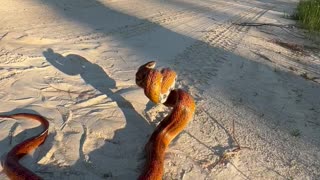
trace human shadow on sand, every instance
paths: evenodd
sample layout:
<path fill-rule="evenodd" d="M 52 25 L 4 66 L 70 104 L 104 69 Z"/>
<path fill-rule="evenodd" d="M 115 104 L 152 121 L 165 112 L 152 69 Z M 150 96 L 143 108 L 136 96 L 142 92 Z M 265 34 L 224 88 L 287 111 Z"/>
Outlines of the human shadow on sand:
<path fill-rule="evenodd" d="M 48 62 L 62 72 L 68 75 L 80 75 L 84 81 L 95 89 L 104 94 L 113 101 L 114 101 L 124 114 L 126 125 L 123 129 L 116 130 L 113 138 L 105 141 L 103 146 L 91 152 L 87 156 L 83 152 L 83 146 L 86 140 L 86 133 L 85 131 L 80 140 L 79 157 L 78 161 L 74 165 L 61 169 L 57 169 L 57 171 L 61 171 L 61 176 L 68 176 L 72 179 L 72 174 L 81 174 L 84 179 L 93 178 L 109 178 L 131 179 L 139 174 L 137 172 L 141 164 L 143 158 L 142 151 L 147 139 L 146 134 L 150 134 L 152 128 L 140 114 L 136 112 L 132 104 L 118 93 L 114 93 L 111 89 L 116 88 L 115 81 L 107 75 L 103 68 L 96 64 L 92 63 L 83 57 L 75 54 L 71 54 L 64 56 L 55 52 L 51 48 L 43 52 L 43 54 Z M 81 172 L 77 170 L 79 166 L 89 170 L 89 172 Z M 90 164 L 85 158 L 89 158 Z M 126 174 L 121 174 L 123 172 Z"/>
<path fill-rule="evenodd" d="M 139 59 L 131 58 L 127 59 L 134 63 L 144 59 L 157 58 L 159 63 L 166 61 L 174 65 L 180 77 L 189 78 L 188 84 L 195 84 L 201 88 L 204 84 L 214 84 L 217 90 L 199 89 L 200 96 L 205 92 L 213 93 L 209 96 L 220 105 L 225 105 L 232 113 L 236 113 L 232 108 L 237 106 L 249 111 L 254 110 L 255 114 L 260 114 L 261 118 L 253 118 L 250 123 L 246 115 L 240 116 L 239 120 L 247 128 L 247 124 L 255 123 L 255 129 L 269 128 L 278 130 L 273 132 L 286 132 L 290 130 L 288 124 L 292 120 L 299 120 L 301 124 L 305 124 L 303 116 L 293 114 L 292 112 L 306 110 L 307 106 L 303 107 L 299 104 L 313 104 L 317 110 L 319 99 L 318 94 L 320 86 L 314 83 L 314 89 L 310 89 L 310 83 L 290 71 L 275 68 L 266 63 L 243 57 L 218 47 L 227 43 L 226 49 L 235 50 L 243 41 L 244 33 L 249 32 L 249 27 L 238 28 L 233 34 L 228 27 L 220 33 L 205 41 L 199 40 L 165 27 L 148 19 L 138 18 L 111 7 L 107 4 L 97 0 L 83 1 L 70 1 L 40 0 L 38 1 L 49 6 L 68 21 L 90 28 L 92 32 L 107 37 L 111 37 L 119 46 L 128 48 Z M 89 63 L 89 67 L 98 70 L 107 79 L 100 82 L 96 82 L 85 74 L 81 75 L 84 80 L 100 91 L 115 97 L 119 97 L 110 91 L 112 80 L 108 82 L 108 77 L 101 68 Z M 291 146 L 284 143 L 269 140 L 269 136 L 258 131 L 253 131 L 260 139 L 271 147 L 276 147 L 287 154 L 291 152 Z M 311 139 L 316 140 L 319 147 L 318 135 L 304 132 L 303 141 L 307 142 Z M 56 63 L 57 68 L 72 75 L 77 73 L 69 70 L 73 65 L 60 65 Z M 242 18 L 242 20 L 254 22 L 262 15 L 250 13 L 248 17 Z M 294 159 L 308 167 L 310 163 L 303 158 L 293 154 Z M 202 122 L 208 121 L 214 122 L 220 115 L 212 115 L 213 118 L 205 114 Z M 226 148 L 231 148 L 234 144 L 230 133 L 226 132 L 228 139 L 226 143 Z M 306 93 L 285 96 L 281 93 L 291 93 L 292 88 L 299 89 L 293 91 L 301 91 Z M 232 14 L 221 14 L 217 16 L 227 16 L 233 22 L 241 17 L 231 19 Z M 213 148 L 207 148 L 214 153 L 221 146 L 217 145 Z M 319 118 L 315 112 L 313 122 L 319 122 Z M 206 98 L 205 103 L 211 103 L 207 106 L 217 106 Z M 183 4 L 193 9 L 197 7 Z M 228 99 L 227 104 L 220 99 Z M 95 8 L 90 12 L 88 8 Z M 299 103 L 294 102 L 296 97 Z M 308 130 L 314 131 L 311 126 Z M 78 66 L 81 72 L 84 70 Z M 228 120 L 224 120 L 224 126 Z M 215 93 L 222 91 L 219 95 Z M 284 111 L 281 106 L 286 107 Z M 218 121 L 223 120 L 222 116 Z M 247 13 L 252 11 L 242 11 Z M 206 34 L 202 34 L 204 39 Z M 285 160 L 290 163 L 290 159 Z M 287 100 L 283 101 L 284 96 Z M 233 105 L 228 104 L 232 101 Z"/>

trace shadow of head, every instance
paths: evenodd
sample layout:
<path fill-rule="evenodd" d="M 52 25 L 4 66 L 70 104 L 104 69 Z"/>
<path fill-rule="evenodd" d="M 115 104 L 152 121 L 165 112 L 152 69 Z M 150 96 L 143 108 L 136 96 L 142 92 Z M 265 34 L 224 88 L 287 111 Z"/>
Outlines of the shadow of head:
<path fill-rule="evenodd" d="M 71 54 L 72 55 L 64 56 L 58 53 L 56 53 L 50 48 L 43 52 L 43 54 L 48 62 L 62 72 L 68 75 L 77 75 L 83 72 L 84 71 L 83 64 L 88 63 L 89 63 L 86 59 L 80 56 Z"/>
<path fill-rule="evenodd" d="M 50 48 L 43 52 L 43 54 L 49 63 L 60 71 L 68 75 L 72 76 L 76 75 L 80 75 L 86 83 L 91 85 L 96 89 L 103 93 L 103 88 L 115 88 L 116 85 L 114 80 L 109 77 L 106 73 L 103 68 L 96 64 L 92 63 L 88 60 L 80 55 L 72 54 L 65 56 L 55 52 Z"/>

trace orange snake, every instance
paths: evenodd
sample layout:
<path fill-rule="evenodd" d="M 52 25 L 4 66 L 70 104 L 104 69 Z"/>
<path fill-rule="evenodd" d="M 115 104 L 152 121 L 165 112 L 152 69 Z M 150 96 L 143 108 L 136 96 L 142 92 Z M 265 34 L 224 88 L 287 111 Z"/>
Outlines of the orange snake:
<path fill-rule="evenodd" d="M 176 73 L 168 68 L 163 69 L 160 71 L 154 69 L 156 63 L 152 61 L 141 66 L 136 73 L 136 84 L 144 89 L 145 94 L 153 103 L 163 103 L 167 106 L 173 108 L 172 112 L 167 116 L 162 121 L 156 128 L 145 147 L 147 161 L 143 170 L 138 180 L 158 180 L 162 179 L 164 168 L 164 157 L 166 149 L 170 143 L 186 126 L 193 117 L 195 109 L 195 103 L 192 97 L 186 92 L 180 89 L 173 90 L 176 78 Z M 17 180 L 25 179 L 28 180 L 36 180 L 41 178 L 20 164 L 19 161 L 22 157 L 43 143 L 47 137 L 49 124 L 47 120 L 41 116 L 32 114 L 22 113 L 21 114 L 5 115 L 0 115 L 0 118 L 11 118 L 18 119 L 25 118 L 39 121 L 44 127 L 43 131 L 39 134 L 24 141 L 13 148 L 7 155 L 3 163 L 3 167 L 4 171 L 10 179 Z"/>
<path fill-rule="evenodd" d="M 10 150 L 2 163 L 3 169 L 4 171 L 10 179 L 15 180 L 37 180 L 42 179 L 34 173 L 29 170 L 21 165 L 19 162 L 20 159 L 31 151 L 36 148 L 44 142 L 48 134 L 49 122 L 43 117 L 39 115 L 24 113 L 18 113 L 20 114 L 4 115 L 0 115 L 0 118 L 23 119 L 30 119 L 38 121 L 42 124 L 43 128 L 42 132 L 41 133 L 26 140 L 18 144 L 12 149 Z"/>
<path fill-rule="evenodd" d="M 169 115 L 165 117 L 157 127 L 151 136 L 145 147 L 146 155 L 146 162 L 142 173 L 139 178 L 139 180 L 161 180 L 163 175 L 164 167 L 164 158 L 166 149 L 170 143 L 186 126 L 193 117 L 195 109 L 195 103 L 192 97 L 186 92 L 180 89 L 172 90 L 174 86 L 176 78 L 176 73 L 168 68 L 163 69 L 159 71 L 154 68 L 156 64 L 153 60 L 141 66 L 136 73 L 136 84 L 143 89 L 146 96 L 154 103 L 164 103 L 165 106 L 172 107 L 173 109 Z"/>

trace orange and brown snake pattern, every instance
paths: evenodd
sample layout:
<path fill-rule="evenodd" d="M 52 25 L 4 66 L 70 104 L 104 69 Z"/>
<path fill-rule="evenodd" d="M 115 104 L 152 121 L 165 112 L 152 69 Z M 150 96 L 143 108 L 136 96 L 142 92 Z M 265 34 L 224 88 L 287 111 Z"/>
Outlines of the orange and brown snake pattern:
<path fill-rule="evenodd" d="M 24 113 L 18 113 L 20 114 L 4 115 L 0 115 L 0 118 L 21 119 L 29 119 L 37 121 L 41 123 L 43 127 L 43 129 L 41 133 L 26 140 L 18 144 L 12 149 L 10 150 L 2 163 L 3 169 L 6 175 L 12 180 L 36 180 L 43 179 L 37 175 L 26 168 L 19 163 L 19 160 L 28 153 L 36 148 L 44 142 L 48 134 L 49 122 L 43 117 L 39 115 Z"/>
<path fill-rule="evenodd" d="M 186 126 L 193 117 L 195 109 L 195 103 L 192 97 L 186 92 L 180 89 L 173 89 L 174 87 L 177 76 L 175 72 L 168 68 L 163 69 L 159 71 L 154 68 L 156 64 L 153 60 L 141 66 L 136 73 L 136 84 L 143 89 L 146 96 L 154 103 L 162 103 L 167 106 L 173 108 L 170 114 L 164 118 L 160 124 L 156 128 L 145 147 L 146 155 L 146 162 L 143 171 L 139 177 L 139 180 L 161 180 L 163 175 L 164 167 L 164 158 L 166 149 L 170 143 Z M 3 168 L 8 177 L 13 180 L 37 180 L 41 178 L 20 164 L 19 160 L 24 156 L 44 142 L 48 134 L 49 123 L 45 118 L 39 115 L 20 113 L 21 114 L 5 115 L 0 115 L 0 118 L 25 119 L 32 119 L 40 122 L 44 128 L 41 133 L 24 141 L 13 148 L 7 155 L 3 163 Z"/>
<path fill-rule="evenodd" d="M 145 147 L 146 155 L 146 162 L 143 171 L 139 177 L 139 180 L 161 180 L 164 172 L 164 158 L 166 149 L 170 143 L 186 126 L 193 117 L 195 110 L 195 103 L 192 97 L 188 93 L 181 89 L 175 89 L 173 90 L 176 78 L 176 73 L 168 68 L 162 69 L 161 71 L 154 69 L 156 63 L 152 61 L 141 66 L 136 73 L 136 84 L 143 89 L 146 96 L 154 103 L 163 103 L 167 106 L 173 108 L 170 114 L 164 118 L 154 131 Z"/>

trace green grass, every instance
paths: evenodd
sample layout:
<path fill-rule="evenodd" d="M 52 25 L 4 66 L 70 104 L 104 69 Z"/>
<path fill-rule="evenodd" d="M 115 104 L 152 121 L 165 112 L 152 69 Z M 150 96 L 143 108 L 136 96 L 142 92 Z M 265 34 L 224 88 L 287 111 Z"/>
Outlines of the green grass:
<path fill-rule="evenodd" d="M 301 23 L 303 27 L 311 31 L 316 31 L 320 32 L 320 0 L 301 0 L 298 5 L 297 8 L 297 10 L 294 16 L 295 20 L 296 18 Z"/>
<path fill-rule="evenodd" d="M 301 135 L 301 133 L 299 129 L 295 129 L 291 130 L 290 134 L 295 137 L 297 137 Z"/>

